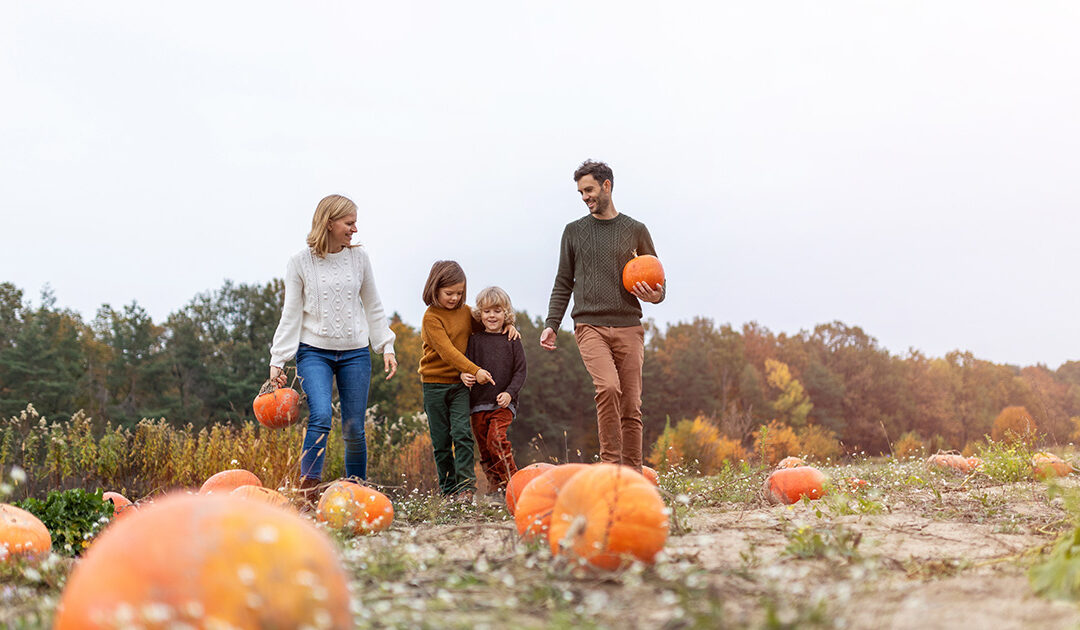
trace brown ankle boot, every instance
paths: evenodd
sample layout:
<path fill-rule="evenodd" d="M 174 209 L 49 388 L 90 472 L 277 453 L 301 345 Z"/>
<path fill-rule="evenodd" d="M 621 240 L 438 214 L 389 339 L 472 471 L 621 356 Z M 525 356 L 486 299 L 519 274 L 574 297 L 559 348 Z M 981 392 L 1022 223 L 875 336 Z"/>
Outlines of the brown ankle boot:
<path fill-rule="evenodd" d="M 311 512 L 315 511 L 318 503 L 320 492 L 319 486 L 321 482 L 318 478 L 302 477 L 299 482 L 298 493 L 302 501 L 301 512 Z"/>

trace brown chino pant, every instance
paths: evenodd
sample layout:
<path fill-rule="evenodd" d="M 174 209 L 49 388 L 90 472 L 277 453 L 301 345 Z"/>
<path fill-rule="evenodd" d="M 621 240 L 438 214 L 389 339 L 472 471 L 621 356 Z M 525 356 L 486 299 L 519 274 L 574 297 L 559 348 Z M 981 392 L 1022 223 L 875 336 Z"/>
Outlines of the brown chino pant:
<path fill-rule="evenodd" d="M 642 371 L 644 352 L 644 328 L 640 325 L 629 327 L 605 327 L 583 324 L 575 326 L 575 337 L 585 366 L 592 378 L 595 390 L 601 462 L 620 463 L 640 470 L 642 466 L 642 430 L 641 409 Z"/>

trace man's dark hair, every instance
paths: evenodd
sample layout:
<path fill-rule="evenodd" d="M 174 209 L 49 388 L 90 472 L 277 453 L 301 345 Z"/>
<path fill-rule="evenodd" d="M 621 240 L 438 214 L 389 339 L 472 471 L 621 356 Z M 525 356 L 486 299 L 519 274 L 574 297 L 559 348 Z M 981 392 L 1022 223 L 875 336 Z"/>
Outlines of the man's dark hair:
<path fill-rule="evenodd" d="M 583 177 L 590 174 L 601 186 L 605 180 L 611 181 L 613 189 L 614 183 L 614 178 L 612 169 L 606 163 L 590 160 L 585 160 L 574 173 L 573 178 L 576 183 Z"/>

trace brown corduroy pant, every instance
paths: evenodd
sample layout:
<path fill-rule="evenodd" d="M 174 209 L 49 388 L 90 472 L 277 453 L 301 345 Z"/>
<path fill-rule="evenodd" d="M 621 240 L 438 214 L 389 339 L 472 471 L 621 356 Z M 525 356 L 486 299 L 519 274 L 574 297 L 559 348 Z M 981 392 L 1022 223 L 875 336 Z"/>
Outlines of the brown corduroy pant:
<path fill-rule="evenodd" d="M 641 412 L 642 370 L 644 354 L 644 330 L 641 325 L 630 327 L 606 327 L 581 324 L 575 326 L 575 337 L 585 366 L 594 382 L 601 462 L 620 463 L 640 470 L 642 466 L 642 425 Z"/>

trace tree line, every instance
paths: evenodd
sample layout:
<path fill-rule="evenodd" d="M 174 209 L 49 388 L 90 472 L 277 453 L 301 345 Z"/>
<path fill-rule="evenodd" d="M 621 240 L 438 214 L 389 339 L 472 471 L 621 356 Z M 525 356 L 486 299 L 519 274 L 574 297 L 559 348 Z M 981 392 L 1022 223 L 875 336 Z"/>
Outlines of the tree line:
<path fill-rule="evenodd" d="M 797 430 L 816 425 L 835 434 L 848 452 L 888 453 L 899 436 L 914 433 L 938 448 L 960 448 L 989 434 L 995 417 L 1007 406 L 1025 406 L 1048 441 L 1068 442 L 1080 423 L 1080 361 L 1070 361 L 1057 368 L 997 364 L 958 350 L 936 359 L 914 350 L 902 355 L 891 354 L 860 328 L 835 321 L 796 334 L 774 333 L 754 322 L 736 328 L 702 317 L 662 328 L 647 322 L 643 410 L 647 448 L 670 422 L 703 417 L 733 439 L 747 443 L 758 426 L 776 420 Z M 253 422 L 251 402 L 267 375 L 269 348 L 283 305 L 284 283 L 279 278 L 259 286 L 226 282 L 219 289 L 198 294 L 163 322 L 155 322 L 137 302 L 119 308 L 103 305 L 89 322 L 73 310 L 57 307 L 55 296 L 46 288 L 36 307 L 11 283 L 0 283 L 0 419 L 16 415 L 30 403 L 45 417 L 65 417 L 83 409 L 97 425 L 132 426 L 143 418 L 164 418 L 176 426 Z M 524 312 L 517 315 L 530 371 L 510 437 L 521 454 L 572 460 L 587 459 L 597 452 L 593 389 L 570 333 L 560 331 L 557 352 L 545 352 L 536 342 L 544 323 Z M 392 321 L 401 373 L 388 383 L 382 379 L 381 359 L 375 356 L 370 403 L 376 423 L 422 411 L 420 380 L 415 371 L 421 352 L 420 332 L 395 314 Z"/>

